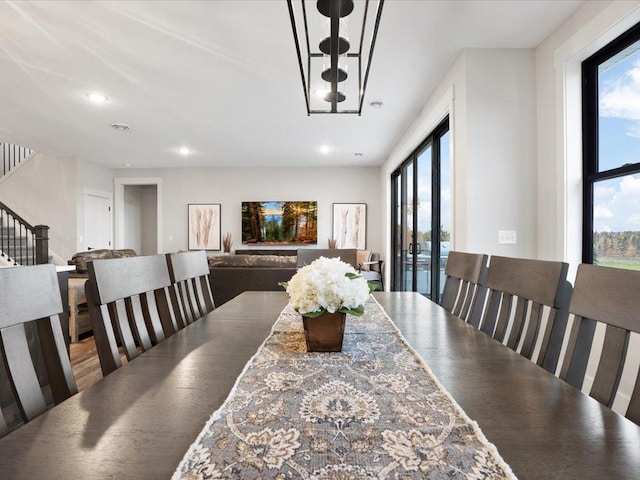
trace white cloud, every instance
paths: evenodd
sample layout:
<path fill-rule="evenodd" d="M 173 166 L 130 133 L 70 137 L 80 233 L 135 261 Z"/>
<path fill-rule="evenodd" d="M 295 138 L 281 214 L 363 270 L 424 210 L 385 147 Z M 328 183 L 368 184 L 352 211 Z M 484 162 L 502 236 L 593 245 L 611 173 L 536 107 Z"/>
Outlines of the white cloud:
<path fill-rule="evenodd" d="M 605 206 L 601 204 L 598 204 L 594 206 L 594 218 L 598 219 L 605 218 L 613 218 L 614 214 Z"/>
<path fill-rule="evenodd" d="M 633 176 L 624 176 L 620 182 L 620 194 L 622 195 L 634 197 L 634 199 L 640 200 L 640 176 L 631 175 Z"/>
<path fill-rule="evenodd" d="M 638 230 L 640 227 L 640 214 L 633 214 L 627 219 L 626 223 L 626 227 L 627 226 L 629 230 Z"/>
<path fill-rule="evenodd" d="M 601 226 L 596 226 L 595 229 L 596 232 L 612 232 L 611 227 L 607 226 L 608 225 L 605 225 Z"/>
<path fill-rule="evenodd" d="M 640 120 L 640 61 L 636 61 L 631 69 L 627 71 L 623 77 L 609 84 L 604 86 L 600 99 L 599 111 L 600 115 L 607 117 L 620 118 L 630 120 Z M 640 134 L 640 127 L 638 131 Z"/>
<path fill-rule="evenodd" d="M 616 188 L 612 187 L 596 186 L 594 189 L 594 197 L 600 199 L 605 197 L 609 197 L 616 193 Z"/>
<path fill-rule="evenodd" d="M 597 199 L 597 203 L 594 204 L 594 228 L 598 231 L 617 231 L 640 230 L 640 175 L 630 175 L 614 180 L 608 181 L 594 190 L 594 195 Z M 605 222 L 611 230 L 606 230 L 600 225 Z"/>

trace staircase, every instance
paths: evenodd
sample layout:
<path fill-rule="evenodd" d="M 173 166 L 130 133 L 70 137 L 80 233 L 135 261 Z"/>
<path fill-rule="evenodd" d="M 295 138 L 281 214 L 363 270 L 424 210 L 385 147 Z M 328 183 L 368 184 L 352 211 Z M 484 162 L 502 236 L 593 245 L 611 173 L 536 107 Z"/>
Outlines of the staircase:
<path fill-rule="evenodd" d="M 35 152 L 31 149 L 10 143 L 0 143 L 0 179 L 18 166 L 19 166 L 22 161 L 26 159 Z"/>
<path fill-rule="evenodd" d="M 22 235 L 12 226 L 5 226 L 0 223 L 0 245 L 3 245 L 0 249 L 0 257 L 6 265 L 31 265 L 35 264 L 33 249 L 29 247 L 32 242 L 30 236 Z"/>
<path fill-rule="evenodd" d="M 40 225 L 33 226 L 27 222 L 6 205 L 0 201 L 0 264 L 9 265 L 30 265 L 48 263 L 49 258 L 48 251 L 48 226 Z M 0 143 L 0 184 L 6 175 L 15 170 L 20 164 L 35 152 L 31 149 L 8 143 Z"/>
<path fill-rule="evenodd" d="M 30 265 L 48 263 L 48 233 L 49 227 L 44 225 L 32 226 L 1 202 L 0 203 L 0 260 L 11 265 Z"/>

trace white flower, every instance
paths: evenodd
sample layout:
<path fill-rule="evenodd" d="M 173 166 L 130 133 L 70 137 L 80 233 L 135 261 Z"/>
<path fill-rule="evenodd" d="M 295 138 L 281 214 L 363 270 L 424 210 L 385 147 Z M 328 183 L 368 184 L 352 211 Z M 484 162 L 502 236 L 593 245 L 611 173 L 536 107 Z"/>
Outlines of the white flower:
<path fill-rule="evenodd" d="M 308 265 L 301 268 L 286 285 L 286 290 L 290 297 L 290 304 L 300 314 L 329 312 L 333 313 L 337 311 L 358 315 L 362 314 L 362 308 L 370 292 L 369 286 L 365 279 L 359 276 L 353 267 L 337 258 L 320 257 Z"/>

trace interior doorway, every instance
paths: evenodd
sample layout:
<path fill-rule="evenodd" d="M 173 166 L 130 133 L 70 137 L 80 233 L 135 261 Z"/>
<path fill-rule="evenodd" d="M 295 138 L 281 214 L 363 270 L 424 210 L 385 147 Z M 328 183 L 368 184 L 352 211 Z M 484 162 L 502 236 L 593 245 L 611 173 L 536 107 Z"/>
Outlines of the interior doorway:
<path fill-rule="evenodd" d="M 116 248 L 131 248 L 141 255 L 147 255 L 163 253 L 162 242 L 162 177 L 118 177 L 114 179 L 115 189 L 115 242 Z"/>
<path fill-rule="evenodd" d="M 131 248 L 140 255 L 151 255 L 159 253 L 157 249 L 157 240 L 158 236 L 157 227 L 157 185 L 125 185 L 124 190 L 124 244 L 126 248 Z"/>

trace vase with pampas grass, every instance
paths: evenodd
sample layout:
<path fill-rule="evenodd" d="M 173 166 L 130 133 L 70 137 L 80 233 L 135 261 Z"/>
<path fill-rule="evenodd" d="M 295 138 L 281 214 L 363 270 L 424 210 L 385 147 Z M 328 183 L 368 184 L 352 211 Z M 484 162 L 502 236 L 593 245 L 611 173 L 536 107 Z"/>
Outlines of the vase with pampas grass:
<path fill-rule="evenodd" d="M 232 236 L 230 232 L 226 232 L 226 233 L 223 237 L 222 244 L 223 242 L 223 252 L 227 254 L 231 253 L 231 247 L 233 243 L 232 238 Z"/>

